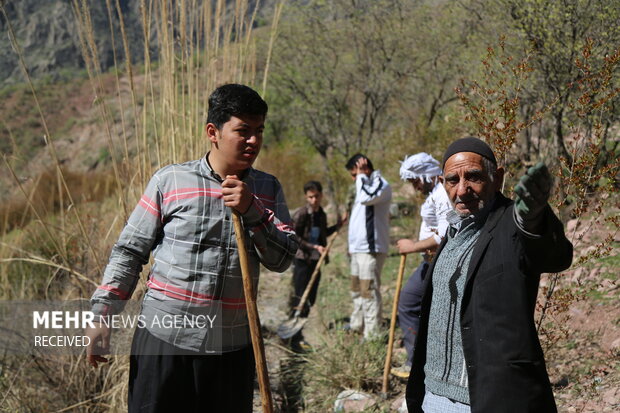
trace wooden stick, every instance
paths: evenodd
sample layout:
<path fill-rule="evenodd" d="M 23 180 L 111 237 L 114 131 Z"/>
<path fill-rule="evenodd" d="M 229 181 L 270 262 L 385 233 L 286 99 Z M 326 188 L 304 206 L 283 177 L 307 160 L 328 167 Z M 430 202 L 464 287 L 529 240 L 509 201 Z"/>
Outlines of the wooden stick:
<path fill-rule="evenodd" d="M 297 317 L 302 311 L 307 299 L 319 273 L 321 266 L 325 259 L 332 245 L 338 234 L 338 231 L 335 231 L 330 237 L 327 242 L 324 252 L 321 254 L 305 290 L 297 307 L 294 317 Z"/>
<path fill-rule="evenodd" d="M 273 405 L 262 335 L 259 316 L 256 304 L 256 296 L 252 279 L 249 270 L 244 232 L 238 212 L 233 210 L 232 216 L 239 254 L 247 313 L 258 378 L 262 405 L 264 413 L 273 413 Z"/>
<path fill-rule="evenodd" d="M 389 376 L 391 367 L 392 351 L 394 340 L 394 336 L 399 299 L 406 261 L 406 254 L 401 254 L 401 258 L 398 273 L 392 311 L 389 334 L 387 353 L 384 369 L 382 391 L 383 395 L 387 395 L 389 380 Z"/>

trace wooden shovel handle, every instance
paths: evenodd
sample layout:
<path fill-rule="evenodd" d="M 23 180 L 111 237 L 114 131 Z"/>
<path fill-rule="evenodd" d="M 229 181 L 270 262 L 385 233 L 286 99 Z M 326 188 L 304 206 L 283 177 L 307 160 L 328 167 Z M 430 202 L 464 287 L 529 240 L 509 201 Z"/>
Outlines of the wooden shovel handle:
<path fill-rule="evenodd" d="M 257 373 L 259 384 L 262 405 L 264 413 L 273 413 L 273 405 L 262 335 L 259 316 L 256 304 L 256 294 L 254 290 L 254 285 L 249 270 L 247 252 L 245 246 L 245 239 L 244 232 L 238 211 L 233 210 L 232 216 L 238 249 L 243 283 L 246 306 Z"/>
<path fill-rule="evenodd" d="M 393 304 L 390 324 L 389 337 L 387 351 L 387 355 L 384 368 L 382 391 L 385 395 L 388 391 L 389 377 L 391 367 L 392 351 L 394 340 L 394 336 L 399 299 L 406 262 L 406 254 L 401 254 L 400 264 L 399 267 Z"/>
<path fill-rule="evenodd" d="M 313 286 L 318 276 L 321 266 L 325 259 L 332 245 L 338 234 L 338 231 L 336 231 L 327 239 L 327 244 L 317 263 L 308 283 L 306 288 L 296 309 L 295 316 L 299 316 L 303 308 Z"/>

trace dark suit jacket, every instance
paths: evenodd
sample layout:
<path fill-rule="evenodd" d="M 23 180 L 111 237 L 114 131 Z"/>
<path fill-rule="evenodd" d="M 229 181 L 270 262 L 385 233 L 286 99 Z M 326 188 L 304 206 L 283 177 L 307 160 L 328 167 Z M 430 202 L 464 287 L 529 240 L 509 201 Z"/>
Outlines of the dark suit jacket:
<path fill-rule="evenodd" d="M 534 321 L 534 312 L 541 272 L 561 272 L 570 266 L 572 259 L 572 244 L 566 239 L 562 225 L 548 205 L 544 213 L 544 234 L 538 239 L 528 238 L 519 231 L 513 219 L 513 202 L 498 193 L 497 197 L 475 245 L 467 276 L 461 309 L 460 322 L 464 354 L 467 367 L 471 408 L 472 413 L 545 413 L 557 411 Z M 425 279 L 425 292 L 422 303 L 421 321 L 413 358 L 413 364 L 407 387 L 407 403 L 409 412 L 420 413 L 425 391 L 424 373 L 429 315 L 432 297 L 432 277 L 434 265 L 445 243 L 444 239 Z"/>

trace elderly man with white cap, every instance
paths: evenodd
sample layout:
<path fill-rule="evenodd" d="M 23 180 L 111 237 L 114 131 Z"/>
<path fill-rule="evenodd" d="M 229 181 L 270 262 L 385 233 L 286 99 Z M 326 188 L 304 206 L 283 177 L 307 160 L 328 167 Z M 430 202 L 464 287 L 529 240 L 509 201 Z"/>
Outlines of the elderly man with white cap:
<path fill-rule="evenodd" d="M 401 163 L 400 174 L 402 180 L 409 181 L 416 190 L 427 196 L 421 207 L 420 213 L 422 220 L 420 227 L 418 242 L 410 239 L 401 239 L 397 243 L 400 254 L 417 253 L 423 253 L 423 259 L 421 263 L 409 278 L 400 295 L 398 310 L 400 327 L 403 331 L 405 347 L 407 351 L 407 360 L 401 367 L 392 369 L 392 374 L 404 378 L 408 377 L 411 365 L 414 344 L 419 324 L 420 307 L 423 290 L 423 281 L 431 258 L 431 254 L 440 243 L 449 225 L 446 216 L 452 208 L 447 194 L 440 180 L 442 172 L 439 162 L 427 153 L 422 152 L 408 157 Z"/>

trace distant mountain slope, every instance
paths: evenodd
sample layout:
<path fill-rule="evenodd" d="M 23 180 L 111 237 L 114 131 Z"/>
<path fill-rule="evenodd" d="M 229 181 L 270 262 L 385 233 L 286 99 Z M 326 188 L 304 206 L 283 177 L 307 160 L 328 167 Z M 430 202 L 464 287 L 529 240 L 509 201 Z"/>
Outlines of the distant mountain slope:
<path fill-rule="evenodd" d="M 4 6 L 9 21 L 0 13 L 0 86 L 22 81 L 23 77 L 18 62 L 18 57 L 11 44 L 9 36 L 9 22 L 12 27 L 31 75 L 36 78 L 46 75 L 56 75 L 63 69 L 77 69 L 84 68 L 85 64 L 81 54 L 77 22 L 73 9 L 72 0 L 7 0 Z M 103 71 L 114 64 L 109 20 L 105 0 L 89 0 L 94 33 Z M 139 59 L 143 53 L 143 48 L 139 9 L 140 1 L 120 0 L 122 10 L 131 49 L 132 56 Z M 115 36 L 120 35 L 118 14 L 113 13 L 112 20 Z M 120 37 L 116 39 L 118 54 L 122 57 L 122 46 Z"/>
<path fill-rule="evenodd" d="M 86 66 L 81 54 L 77 20 L 73 8 L 73 0 L 1 0 L 9 20 L 0 12 L 0 87 L 19 82 L 24 80 L 19 64 L 18 57 L 12 47 L 9 35 L 9 22 L 12 27 L 23 54 L 27 66 L 32 77 L 37 78 L 47 75 L 55 77 L 64 69 L 80 69 Z M 93 27 L 93 32 L 103 72 L 114 65 L 113 48 L 106 0 L 88 0 Z M 144 51 L 140 6 L 140 0 L 119 0 L 133 62 L 142 60 Z M 114 10 L 111 17 L 116 46 L 117 58 L 122 61 L 124 57 L 118 16 L 115 9 L 116 0 L 111 0 L 110 4 Z M 260 5 L 260 20 L 264 22 L 272 9 L 274 0 L 261 0 Z M 248 0 L 248 14 L 253 13 L 257 0 Z M 225 0 L 228 11 L 234 7 L 236 0 Z M 154 48 L 151 52 L 151 59 L 157 60 L 157 52 Z M 214 4 L 217 0 L 205 0 L 202 4 Z M 157 36 L 154 29 L 151 36 Z M 156 40 L 152 37 L 151 44 Z"/>

